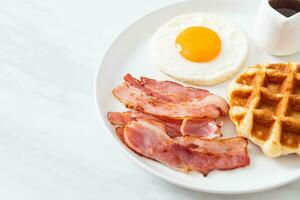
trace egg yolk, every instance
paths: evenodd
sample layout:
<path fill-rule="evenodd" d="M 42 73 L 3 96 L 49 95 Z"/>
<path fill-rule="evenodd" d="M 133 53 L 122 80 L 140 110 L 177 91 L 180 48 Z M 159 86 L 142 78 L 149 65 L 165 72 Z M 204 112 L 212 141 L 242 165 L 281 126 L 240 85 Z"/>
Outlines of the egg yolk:
<path fill-rule="evenodd" d="M 217 33 L 210 29 L 205 27 L 189 27 L 184 30 L 177 36 L 176 41 L 176 46 L 180 54 L 185 58 L 190 61 L 197 62 L 206 62 L 212 60 L 217 57 L 220 52 L 221 48 L 221 40 L 217 34 Z"/>

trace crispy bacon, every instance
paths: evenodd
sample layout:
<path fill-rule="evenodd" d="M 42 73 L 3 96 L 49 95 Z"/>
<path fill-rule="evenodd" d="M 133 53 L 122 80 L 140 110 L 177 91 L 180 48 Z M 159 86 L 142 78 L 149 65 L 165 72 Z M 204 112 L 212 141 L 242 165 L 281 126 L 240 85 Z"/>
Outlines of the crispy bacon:
<path fill-rule="evenodd" d="M 132 121 L 127 124 L 124 129 L 124 139 L 129 148 L 130 148 L 137 153 L 145 157 L 155 160 L 173 168 L 184 171 L 198 171 L 206 175 L 213 170 L 227 170 L 247 166 L 250 162 L 247 152 L 247 140 L 243 138 L 239 137 L 227 139 L 211 140 L 187 137 L 178 137 L 172 140 L 166 133 L 165 126 L 159 122 L 151 119 L 141 118 L 136 121 Z"/>
<path fill-rule="evenodd" d="M 146 113 L 165 118 L 181 119 L 190 118 L 209 118 L 216 119 L 218 116 L 227 114 L 228 110 L 228 105 L 224 99 L 218 96 L 212 94 L 205 90 L 191 88 L 182 86 L 176 83 L 168 81 L 157 81 L 143 77 L 140 81 L 134 78 L 128 73 L 124 78 L 125 82 L 121 85 L 115 88 L 113 91 L 114 96 L 128 107 Z M 160 89 L 159 85 L 163 86 Z"/>
<path fill-rule="evenodd" d="M 249 165 L 250 161 L 247 150 L 247 139 L 239 137 L 224 139 L 211 139 L 222 136 L 220 127 L 215 120 L 218 116 L 227 114 L 229 106 L 224 99 L 218 96 L 212 94 L 205 90 L 188 87 L 169 81 L 158 81 L 144 77 L 138 80 L 127 74 L 124 78 L 124 83 L 113 90 L 113 95 L 128 107 L 136 111 L 122 112 L 108 112 L 108 118 L 112 124 L 116 126 L 116 132 L 118 136 L 125 145 L 138 154 L 144 157 L 155 160 L 173 168 L 184 171 L 198 171 L 206 175 L 213 170 L 227 170 L 242 167 Z"/>
<path fill-rule="evenodd" d="M 123 127 L 131 121 L 137 120 L 137 118 L 144 118 L 156 120 L 164 125 L 166 129 L 166 133 L 172 138 L 184 135 L 187 136 L 197 136 L 203 138 L 214 138 L 222 136 L 221 132 L 219 127 L 214 120 L 210 119 L 204 119 L 194 120 L 188 119 L 182 120 L 163 118 L 158 118 L 144 113 L 132 111 L 122 112 L 108 112 L 108 118 L 112 124 L 121 127 Z"/>
<path fill-rule="evenodd" d="M 183 135 L 180 133 L 180 125 L 178 128 L 178 123 L 182 124 L 181 123 L 181 120 L 166 120 L 166 122 L 155 117 L 144 113 L 131 111 L 120 113 L 122 112 L 109 112 L 108 114 L 108 118 L 112 124 L 118 127 L 123 127 L 127 125 L 130 121 L 134 121 L 138 119 L 151 119 L 161 123 L 165 126 L 166 130 L 166 135 L 167 133 L 171 138 L 179 136 Z"/>
<path fill-rule="evenodd" d="M 125 143 L 124 134 L 124 127 L 116 127 L 115 130 L 116 133 L 122 142 L 123 144 L 127 145 L 126 141 Z"/>
<path fill-rule="evenodd" d="M 195 119 L 197 120 L 189 119 L 184 119 L 181 125 L 180 132 L 181 130 L 182 135 L 189 136 L 196 136 L 198 137 L 210 139 L 222 136 L 219 125 L 217 125 L 216 121 L 208 118 L 204 118 L 206 119 Z"/>
<path fill-rule="evenodd" d="M 158 93 L 160 93 L 171 98 L 172 100 L 177 101 L 187 101 L 192 98 L 202 99 L 206 97 L 206 96 L 210 94 L 209 91 L 202 89 L 198 89 L 190 87 L 184 87 L 181 85 L 177 83 L 170 81 L 156 81 L 156 80 L 145 77 L 141 77 L 141 81 L 140 81 L 144 87 L 149 89 Z M 129 80 L 133 78 L 128 78 L 128 74 L 127 76 L 126 74 L 125 79 Z"/>

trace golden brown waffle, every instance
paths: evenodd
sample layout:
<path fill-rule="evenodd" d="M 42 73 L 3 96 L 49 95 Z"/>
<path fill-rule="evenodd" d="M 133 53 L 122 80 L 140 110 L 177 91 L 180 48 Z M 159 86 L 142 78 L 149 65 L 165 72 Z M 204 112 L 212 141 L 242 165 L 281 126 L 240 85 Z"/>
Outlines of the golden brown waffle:
<path fill-rule="evenodd" d="M 300 154 L 300 64 L 291 63 L 285 64 L 277 63 L 279 64 L 258 65 L 248 68 L 230 84 L 228 96 L 229 100 L 230 108 L 229 114 L 239 134 L 246 137 L 256 144 L 260 146 L 266 155 L 272 157 L 293 153 Z"/>

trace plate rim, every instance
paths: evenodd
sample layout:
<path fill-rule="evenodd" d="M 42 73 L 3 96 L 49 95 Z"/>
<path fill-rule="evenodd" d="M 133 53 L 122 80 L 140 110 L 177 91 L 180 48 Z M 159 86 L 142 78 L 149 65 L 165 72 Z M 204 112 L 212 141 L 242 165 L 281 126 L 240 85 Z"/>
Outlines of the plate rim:
<path fill-rule="evenodd" d="M 196 187 L 191 185 L 187 185 L 183 183 L 176 181 L 168 176 L 158 172 L 148 165 L 138 159 L 134 153 L 128 150 L 126 146 L 116 139 L 112 133 L 111 129 L 106 122 L 108 120 L 101 114 L 105 112 L 101 108 L 99 102 L 101 101 L 100 98 L 99 82 L 101 71 L 104 69 L 103 64 L 110 52 L 113 47 L 124 34 L 137 24 L 142 21 L 146 18 L 157 13 L 169 8 L 178 6 L 194 1 L 194 0 L 186 1 L 174 3 L 155 9 L 136 19 L 128 25 L 110 42 L 106 49 L 104 54 L 100 58 L 98 62 L 97 69 L 95 74 L 94 83 L 94 89 L 93 93 L 97 114 L 100 118 L 100 122 L 105 131 L 109 132 L 110 137 L 112 137 L 114 141 L 124 154 L 128 157 L 135 163 L 149 173 L 153 174 L 162 180 L 168 182 L 177 186 L 191 190 L 200 192 L 204 192 L 214 194 L 246 194 L 264 191 L 277 188 L 283 186 L 299 179 L 300 179 L 300 174 L 297 176 L 293 176 L 290 178 L 277 183 L 271 184 L 267 186 L 260 188 L 247 189 L 237 190 L 222 190 L 208 189 Z"/>

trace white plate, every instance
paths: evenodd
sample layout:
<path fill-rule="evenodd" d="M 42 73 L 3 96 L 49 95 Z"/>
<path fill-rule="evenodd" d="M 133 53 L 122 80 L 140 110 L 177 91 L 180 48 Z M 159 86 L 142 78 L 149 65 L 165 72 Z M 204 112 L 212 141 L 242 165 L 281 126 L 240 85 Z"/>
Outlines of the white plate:
<path fill-rule="evenodd" d="M 123 111 L 127 109 L 115 99 L 114 99 L 111 92 L 113 88 L 122 82 L 122 78 L 125 73 L 131 73 L 137 77 L 142 75 L 161 80 L 172 80 L 171 78 L 161 73 L 150 64 L 148 56 L 148 43 L 155 30 L 164 23 L 173 17 L 182 14 L 194 12 L 202 12 L 215 13 L 231 21 L 244 30 L 248 37 L 249 47 L 249 52 L 248 57 L 244 66 L 260 63 L 276 62 L 281 61 L 296 60 L 300 58 L 299 54 L 292 57 L 274 57 L 267 54 L 261 49 L 254 44 L 251 38 L 251 31 L 260 31 L 258 30 L 251 30 L 255 14 L 260 0 L 245 1 L 237 0 L 198 0 L 180 3 L 160 9 L 149 14 L 139 20 L 127 28 L 112 44 L 103 59 L 102 63 L 97 72 L 95 84 L 95 91 L 97 108 L 100 116 L 107 130 L 120 145 L 126 154 L 142 167 L 161 178 L 179 186 L 195 190 L 213 193 L 245 193 L 264 190 L 280 186 L 288 183 L 300 177 L 300 157 L 293 155 L 275 159 L 271 159 L 264 156 L 262 152 L 254 145 L 250 144 L 251 165 L 248 167 L 230 171 L 215 171 L 210 173 L 207 177 L 203 177 L 200 173 L 185 174 L 169 168 L 159 163 L 140 157 L 133 153 L 124 146 L 116 136 L 113 128 L 108 121 L 106 117 L 108 111 Z M 226 97 L 227 86 L 232 79 L 219 85 L 210 87 L 204 87 L 214 93 Z M 223 130 L 224 136 L 231 136 L 236 134 L 235 130 L 231 122 L 227 117 Z"/>

